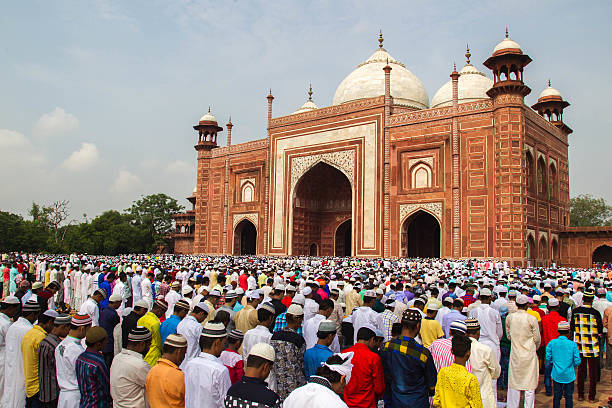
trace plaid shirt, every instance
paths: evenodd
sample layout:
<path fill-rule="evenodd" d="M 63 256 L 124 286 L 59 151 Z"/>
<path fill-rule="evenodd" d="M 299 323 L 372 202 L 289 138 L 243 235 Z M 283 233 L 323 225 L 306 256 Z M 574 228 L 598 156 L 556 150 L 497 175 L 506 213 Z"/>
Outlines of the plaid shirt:
<path fill-rule="evenodd" d="M 77 358 L 75 365 L 76 375 L 80 393 L 81 395 L 80 408 L 110 408 L 112 404 L 112 400 L 110 392 L 110 375 L 109 370 L 101 353 L 93 352 L 88 349 Z"/>
<path fill-rule="evenodd" d="M 390 340 L 392 336 L 392 328 L 394 323 L 399 323 L 400 321 L 399 317 L 393 312 L 389 310 L 385 310 L 384 312 L 379 315 L 379 326 L 382 327 L 382 331 L 384 336 L 384 340 L 385 342 Z"/>
<path fill-rule="evenodd" d="M 283 330 L 287 327 L 286 312 L 283 312 L 277 316 L 273 330 L 274 333 Z M 302 327 L 299 327 L 297 331 L 298 334 L 303 335 L 302 331 Z"/>
<path fill-rule="evenodd" d="M 577 344 L 582 357 L 598 357 L 600 352 L 598 339 L 603 332 L 603 325 L 601 316 L 597 310 L 588 306 L 582 306 L 574 309 L 572 313 L 571 325 L 570 329 L 574 334 L 574 340 Z"/>

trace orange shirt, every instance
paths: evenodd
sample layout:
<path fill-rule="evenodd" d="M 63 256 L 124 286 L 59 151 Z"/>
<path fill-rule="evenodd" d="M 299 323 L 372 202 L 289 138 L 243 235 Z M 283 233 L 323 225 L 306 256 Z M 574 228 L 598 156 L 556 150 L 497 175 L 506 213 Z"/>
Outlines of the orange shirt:
<path fill-rule="evenodd" d="M 151 368 L 146 379 L 146 397 L 151 408 L 185 408 L 185 379 L 184 374 L 175 363 L 163 358 L 159 358 L 155 366 Z"/>

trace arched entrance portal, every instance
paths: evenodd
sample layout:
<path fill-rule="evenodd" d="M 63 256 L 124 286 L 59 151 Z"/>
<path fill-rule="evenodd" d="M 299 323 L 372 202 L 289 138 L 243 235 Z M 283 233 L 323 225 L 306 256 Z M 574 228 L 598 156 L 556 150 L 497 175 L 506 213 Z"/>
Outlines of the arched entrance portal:
<path fill-rule="evenodd" d="M 295 187 L 292 205 L 293 216 L 291 254 L 296 255 L 310 255 L 314 244 L 316 246 L 319 256 L 333 256 L 336 249 L 336 227 L 339 220 L 351 219 L 352 211 L 352 188 L 346 175 L 334 167 L 325 163 L 320 162 L 307 171 L 300 179 Z M 350 255 L 350 244 L 348 250 Z"/>
<path fill-rule="evenodd" d="M 612 263 L 612 247 L 611 247 L 607 245 L 602 245 L 595 249 L 592 256 L 592 262 L 595 263 Z"/>
<path fill-rule="evenodd" d="M 310 247 L 310 251 L 309 255 L 312 256 L 317 256 L 318 254 L 318 249 L 316 244 L 314 243 L 312 243 Z"/>
<path fill-rule="evenodd" d="M 257 240 L 257 232 L 253 223 L 245 219 L 238 223 L 234 231 L 234 255 L 252 255 L 256 254 Z"/>
<path fill-rule="evenodd" d="M 424 258 L 440 258 L 440 225 L 437 219 L 432 215 L 424 211 L 419 210 L 405 220 L 402 226 L 401 245 L 402 257 L 406 257 L 413 258 L 417 257 Z"/>
<path fill-rule="evenodd" d="M 334 255 L 343 257 L 346 256 L 351 256 L 352 240 L 352 223 L 350 219 L 345 221 L 339 225 L 336 231 L 335 238 L 335 248 Z"/>

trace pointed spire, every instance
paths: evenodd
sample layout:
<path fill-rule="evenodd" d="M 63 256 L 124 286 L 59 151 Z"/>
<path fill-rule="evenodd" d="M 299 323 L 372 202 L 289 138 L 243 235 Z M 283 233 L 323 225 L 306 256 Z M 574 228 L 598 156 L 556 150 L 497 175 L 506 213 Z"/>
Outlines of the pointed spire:
<path fill-rule="evenodd" d="M 457 63 L 453 62 L 453 72 L 456 72 L 456 64 Z"/>
<path fill-rule="evenodd" d="M 382 30 L 380 30 L 379 35 L 378 41 L 379 43 L 379 48 L 381 49 L 383 48 L 383 44 L 384 38 L 383 40 Z"/>
<path fill-rule="evenodd" d="M 506 27 L 505 34 L 505 38 L 509 38 L 508 29 L 508 27 Z"/>
<path fill-rule="evenodd" d="M 231 116 L 230 114 L 228 124 L 232 124 L 231 117 Z"/>
<path fill-rule="evenodd" d="M 466 59 L 466 64 L 469 65 L 470 65 L 470 59 L 471 55 L 469 45 L 468 43 L 466 53 L 465 55 Z"/>
<path fill-rule="evenodd" d="M 551 87 L 551 81 L 549 77 L 548 82 L 548 87 Z"/>
<path fill-rule="evenodd" d="M 310 83 L 309 88 L 308 94 L 309 96 L 308 100 L 311 101 L 312 101 L 312 96 L 313 92 L 312 90 L 312 86 Z"/>
<path fill-rule="evenodd" d="M 209 105 L 208 109 L 208 113 L 211 113 L 211 109 Z"/>

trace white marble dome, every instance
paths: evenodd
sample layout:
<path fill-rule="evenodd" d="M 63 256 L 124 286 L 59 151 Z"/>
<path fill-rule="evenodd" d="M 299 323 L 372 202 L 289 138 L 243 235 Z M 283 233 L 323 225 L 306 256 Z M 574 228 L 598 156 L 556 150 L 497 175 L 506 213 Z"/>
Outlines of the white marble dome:
<path fill-rule="evenodd" d="M 199 122 L 217 122 L 215 116 L 210 113 L 210 108 L 209 111 L 205 114 L 199 119 Z"/>
<path fill-rule="evenodd" d="M 294 112 L 294 114 L 306 112 L 313 110 L 318 109 L 318 106 L 310 99 L 309 99 L 298 109 Z"/>
<path fill-rule="evenodd" d="M 520 45 L 514 41 L 507 37 L 501 41 L 501 42 L 496 45 L 493 51 L 494 53 L 497 52 L 508 49 L 517 49 L 522 52 Z"/>
<path fill-rule="evenodd" d="M 388 63 L 392 69 L 390 75 L 391 87 L 390 91 L 394 104 L 402 105 L 425 110 L 429 105 L 429 100 L 426 90 L 421 81 L 400 62 L 394 59 L 384 48 L 380 47 L 372 55 L 369 59 L 362 63 L 341 82 L 334 95 L 333 104 L 336 105 L 360 99 L 383 96 L 385 92 L 384 75 L 383 69 Z"/>
<path fill-rule="evenodd" d="M 543 90 L 540 94 L 538 98 L 539 99 L 547 97 L 555 97 L 562 98 L 561 94 L 558 90 L 554 88 L 549 85 L 548 87 Z"/>
<path fill-rule="evenodd" d="M 490 97 L 485 93 L 493 86 L 493 80 L 489 79 L 480 71 L 470 64 L 466 64 L 459 72 L 458 87 L 458 102 L 461 103 L 471 102 L 477 100 L 487 99 Z M 449 80 L 440 88 L 432 98 L 431 107 L 436 108 L 450 106 L 452 105 L 452 80 Z"/>

